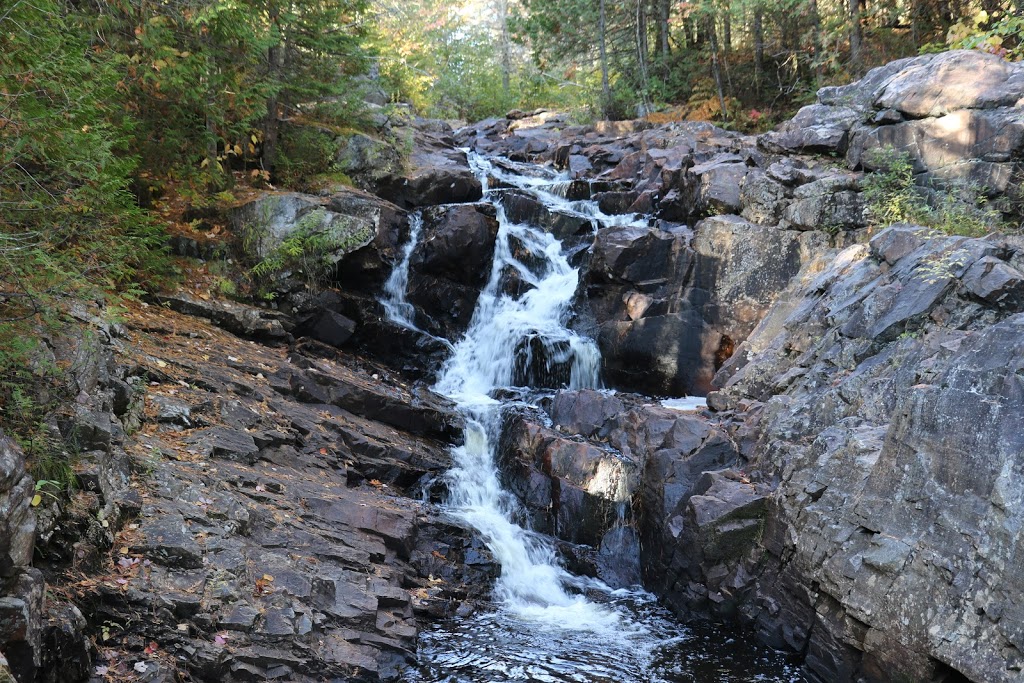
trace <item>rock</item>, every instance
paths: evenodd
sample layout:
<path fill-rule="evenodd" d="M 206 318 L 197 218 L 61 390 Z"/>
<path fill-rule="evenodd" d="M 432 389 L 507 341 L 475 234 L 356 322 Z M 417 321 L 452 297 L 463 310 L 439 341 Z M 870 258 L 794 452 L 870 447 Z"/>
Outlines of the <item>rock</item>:
<path fill-rule="evenodd" d="M 742 217 L 754 223 L 765 225 L 775 225 L 779 223 L 787 204 L 785 187 L 765 173 L 761 172 L 751 172 L 745 177 L 741 187 L 739 200 L 743 208 L 741 212 Z"/>
<path fill-rule="evenodd" d="M 758 139 L 758 146 L 772 153 L 806 153 L 845 154 L 848 145 L 852 128 L 863 119 L 863 114 L 856 109 L 843 106 L 830 106 L 822 104 L 813 104 L 801 108 L 794 118 L 782 125 L 780 130 L 763 134 Z"/>
<path fill-rule="evenodd" d="M 591 218 L 584 216 L 551 209 L 529 194 L 520 190 L 508 190 L 502 192 L 501 201 L 505 208 L 507 219 L 513 222 L 538 226 L 561 240 L 593 231 L 595 226 Z"/>
<path fill-rule="evenodd" d="M 378 294 L 390 274 L 395 261 L 399 258 L 400 243 L 408 236 L 409 226 L 407 213 L 396 205 L 369 193 L 346 187 L 334 187 L 326 205 L 328 210 L 341 216 L 348 216 L 354 222 L 373 226 L 374 236 L 370 242 L 343 255 L 335 274 L 335 282 L 339 285 L 354 291 Z"/>
<path fill-rule="evenodd" d="M 157 394 L 150 395 L 150 401 L 156 410 L 156 417 L 159 422 L 174 424 L 187 428 L 193 426 L 191 410 L 191 406 L 184 401 L 168 396 L 164 396 Z"/>
<path fill-rule="evenodd" d="M 255 462 L 259 449 L 256 445 L 252 436 L 243 431 L 221 427 L 214 427 L 207 429 L 199 430 L 185 440 L 198 451 L 206 457 L 222 458 L 251 464 Z"/>
<path fill-rule="evenodd" d="M 310 336 L 329 345 L 339 347 L 346 343 L 354 332 L 355 322 L 336 312 L 327 309 L 310 329 Z"/>
<path fill-rule="evenodd" d="M 18 575 L 31 561 L 35 538 L 36 519 L 30 505 L 34 492 L 34 482 L 25 470 L 24 454 L 14 441 L 0 433 L 0 580 Z"/>
<path fill-rule="evenodd" d="M 379 221 L 361 212 L 344 214 L 331 210 L 317 197 L 295 193 L 264 193 L 253 200 L 232 209 L 228 219 L 237 235 L 241 236 L 247 256 L 257 260 L 271 258 L 284 242 L 295 235 L 324 235 L 329 246 L 323 255 L 335 264 L 346 254 L 365 246 L 374 240 L 379 229 Z"/>
<path fill-rule="evenodd" d="M 21 572 L 3 583 L 3 592 L 0 596 L 0 643 L 3 647 L 8 669 L 16 681 L 32 681 L 39 674 L 43 656 L 43 638 L 44 598 L 45 586 L 42 575 L 38 570 L 23 567 Z"/>
<path fill-rule="evenodd" d="M 283 324 L 284 316 L 275 312 L 229 301 L 205 299 L 183 292 L 173 294 L 159 295 L 157 301 L 173 310 L 190 315 L 209 319 L 213 323 L 237 335 L 270 343 L 285 343 L 290 337 Z"/>
<path fill-rule="evenodd" d="M 900 71 L 887 81 L 877 96 L 876 106 L 885 109 L 894 109 L 911 118 L 934 117 L 965 109 L 990 109 L 998 107 L 1012 107 L 1017 103 L 1024 88 L 1024 70 L 998 57 L 975 50 L 955 50 L 924 58 L 919 58 L 903 66 Z"/>
<path fill-rule="evenodd" d="M 420 242 L 410 259 L 410 269 L 426 273 L 480 289 L 489 278 L 498 226 L 493 207 L 485 204 L 468 205 L 461 204 L 429 208 L 423 211 L 424 226 Z"/>
<path fill-rule="evenodd" d="M 394 144 L 362 133 L 355 133 L 345 138 L 340 137 L 335 162 L 337 169 L 351 177 L 361 189 L 373 191 L 380 182 L 391 176 L 400 174 L 402 170 L 402 155 Z"/>
<path fill-rule="evenodd" d="M 973 264 L 962 278 L 963 286 L 972 294 L 991 304 L 1018 311 L 1024 304 L 1024 274 L 1000 260 L 992 257 L 984 257 Z"/>
<path fill-rule="evenodd" d="M 415 122 L 412 128 L 413 149 L 406 172 L 387 179 L 379 184 L 377 192 L 381 197 L 404 208 L 478 201 L 482 196 L 482 186 L 469 167 L 465 153 L 455 148 L 453 139 L 444 131 L 439 132 L 430 130 L 428 122 Z"/>
<path fill-rule="evenodd" d="M 860 194 L 858 179 L 851 176 L 836 176 L 821 179 L 801 186 L 793 192 L 793 201 L 785 209 L 783 213 L 784 226 L 803 230 L 821 230 L 832 233 L 866 227 L 867 223 L 865 216 L 866 203 Z"/>
<path fill-rule="evenodd" d="M 698 205 L 695 214 L 720 214 L 739 213 L 742 208 L 740 197 L 740 188 L 749 169 L 737 155 L 725 154 L 716 157 L 705 163 L 694 166 L 688 173 L 699 176 Z"/>
<path fill-rule="evenodd" d="M 991 530 L 993 518 L 1001 530 L 1014 526 L 1024 507 L 1005 484 L 1022 450 L 1008 421 L 1021 397 L 1011 379 L 1019 361 L 1011 350 L 1024 324 L 1012 294 L 1017 276 L 994 242 L 933 235 L 906 225 L 879 232 L 869 247 L 850 247 L 813 281 L 797 282 L 748 340 L 749 358 L 720 377 L 730 404 L 765 398 L 764 411 L 749 424 L 763 449 L 756 457 L 753 478 L 779 482 L 768 509 L 757 567 L 743 588 L 754 598 L 737 609 L 763 633 L 777 632 L 781 621 L 790 624 L 785 646 L 810 648 L 807 664 L 818 677 L 854 670 L 927 679 L 937 670 L 974 679 L 1009 681 L 1018 675 L 1002 654 L 1015 637 L 985 615 L 1016 609 L 1019 573 L 1003 562 L 1013 546 L 1012 533 Z M 980 610 L 964 609 L 963 595 L 969 595 Z M 819 586 L 812 594 L 802 586 Z"/>

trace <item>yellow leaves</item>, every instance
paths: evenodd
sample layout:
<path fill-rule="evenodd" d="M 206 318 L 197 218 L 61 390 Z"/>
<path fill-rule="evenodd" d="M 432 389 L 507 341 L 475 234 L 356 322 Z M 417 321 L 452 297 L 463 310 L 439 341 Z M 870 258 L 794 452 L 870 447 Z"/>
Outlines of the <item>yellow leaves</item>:
<path fill-rule="evenodd" d="M 41 494 L 37 493 L 33 497 L 31 501 L 31 507 L 37 507 L 41 504 L 42 498 Z"/>
<path fill-rule="evenodd" d="M 256 579 L 253 594 L 254 597 L 258 597 L 273 592 L 273 588 L 272 584 L 274 579 L 273 575 L 265 574 L 261 577 Z"/>

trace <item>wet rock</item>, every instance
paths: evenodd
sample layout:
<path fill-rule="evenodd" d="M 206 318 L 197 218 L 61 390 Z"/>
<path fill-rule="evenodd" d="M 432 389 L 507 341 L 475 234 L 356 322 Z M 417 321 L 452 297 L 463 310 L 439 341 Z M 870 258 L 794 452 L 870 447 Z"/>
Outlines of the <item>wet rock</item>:
<path fill-rule="evenodd" d="M 538 388 L 558 388 L 569 385 L 574 357 L 573 349 L 567 340 L 549 340 L 539 335 L 531 335 L 518 343 L 516 347 L 512 381 L 514 386 Z"/>
<path fill-rule="evenodd" d="M 529 193 L 519 190 L 503 191 L 501 201 L 506 210 L 506 217 L 513 222 L 538 226 L 551 233 L 560 240 L 591 232 L 594 228 L 593 220 L 585 216 L 573 214 L 549 208 Z"/>
<path fill-rule="evenodd" d="M 369 243 L 345 254 L 338 266 L 335 281 L 348 290 L 378 294 L 398 258 L 401 244 L 408 234 L 409 226 L 407 213 L 396 205 L 376 196 L 350 188 L 336 187 L 325 205 L 327 209 L 342 216 L 349 216 L 358 221 L 365 221 L 374 226 L 375 235 Z"/>
<path fill-rule="evenodd" d="M 410 270 L 427 273 L 478 289 L 484 285 L 490 274 L 498 226 L 493 207 L 484 204 L 435 207 L 425 210 L 423 214 L 424 225 L 421 240 L 410 260 Z"/>
<path fill-rule="evenodd" d="M 571 440 L 554 431 L 516 416 L 506 425 L 501 438 L 502 467 L 503 477 L 513 491 L 517 493 L 540 527 L 566 541 L 599 547 L 605 534 L 619 522 L 619 510 L 625 506 L 636 482 L 636 463 L 613 451 L 600 449 L 588 443 Z"/>

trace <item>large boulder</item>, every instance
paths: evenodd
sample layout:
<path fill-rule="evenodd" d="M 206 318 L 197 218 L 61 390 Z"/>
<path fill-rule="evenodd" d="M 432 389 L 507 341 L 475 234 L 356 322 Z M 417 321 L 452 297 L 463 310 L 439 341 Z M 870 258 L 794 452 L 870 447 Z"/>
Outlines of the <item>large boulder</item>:
<path fill-rule="evenodd" d="M 441 204 L 478 201 L 482 196 L 482 185 L 470 168 L 466 154 L 455 147 L 450 127 L 444 126 L 438 127 L 433 122 L 420 120 L 414 123 L 404 134 L 408 136 L 412 144 L 412 152 L 403 173 L 386 178 L 377 185 L 377 193 L 382 197 L 404 208 L 411 208 Z"/>
<path fill-rule="evenodd" d="M 588 274 L 588 301 L 599 328 L 598 339 L 602 354 L 606 379 L 615 386 L 657 395 L 706 394 L 717 369 L 756 326 L 774 300 L 806 262 L 830 250 L 830 240 L 823 232 L 798 232 L 753 224 L 735 215 L 707 218 L 692 231 L 667 225 L 653 229 L 632 226 L 602 230 L 598 234 Z"/>
<path fill-rule="evenodd" d="M 423 329 L 451 340 L 457 339 L 467 329 L 481 290 L 490 277 L 498 226 L 493 206 L 483 204 L 463 204 L 434 207 L 424 210 L 421 238 L 410 258 L 410 272 L 407 298 L 414 307 L 416 323 Z"/>
<path fill-rule="evenodd" d="M 316 254 L 317 262 L 325 267 L 345 261 L 340 270 L 343 281 L 359 288 L 371 290 L 380 286 L 387 277 L 401 235 L 407 230 L 407 216 L 401 209 L 373 195 L 356 189 L 339 187 L 327 198 L 297 193 L 265 192 L 229 211 L 229 221 L 246 257 L 257 263 L 280 263 L 283 268 L 289 262 L 280 249 L 287 241 L 299 239 L 315 244 L 323 253 Z"/>

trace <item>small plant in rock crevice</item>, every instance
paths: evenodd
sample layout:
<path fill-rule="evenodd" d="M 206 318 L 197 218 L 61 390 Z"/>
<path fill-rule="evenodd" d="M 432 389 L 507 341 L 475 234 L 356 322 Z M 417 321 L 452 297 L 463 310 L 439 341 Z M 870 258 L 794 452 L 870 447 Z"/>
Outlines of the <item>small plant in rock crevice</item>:
<path fill-rule="evenodd" d="M 950 181 L 937 188 L 926 188 L 916 184 L 911 156 L 888 145 L 870 150 L 864 155 L 868 165 L 878 170 L 867 173 L 862 183 L 869 221 L 876 226 L 885 226 L 900 222 L 913 223 L 932 228 L 946 234 L 968 236 L 981 236 L 1005 227 L 1002 214 L 990 206 L 982 188 L 967 181 Z"/>

